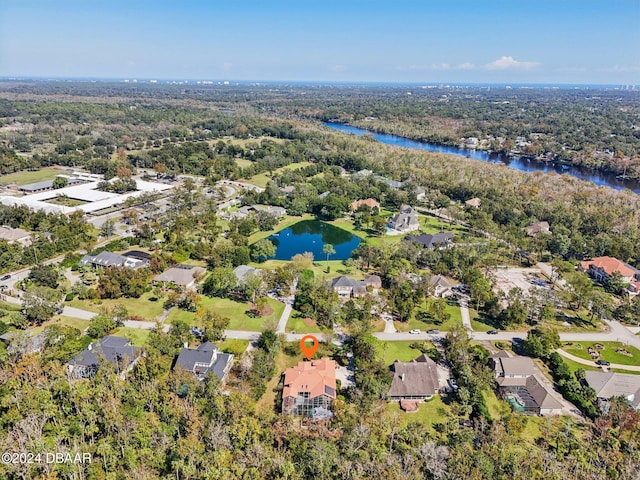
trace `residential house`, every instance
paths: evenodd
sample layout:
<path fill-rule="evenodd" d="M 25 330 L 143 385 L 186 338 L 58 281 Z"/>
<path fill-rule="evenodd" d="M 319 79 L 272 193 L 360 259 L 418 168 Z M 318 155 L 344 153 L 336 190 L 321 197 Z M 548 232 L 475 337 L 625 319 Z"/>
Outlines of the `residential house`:
<path fill-rule="evenodd" d="M 388 221 L 387 225 L 390 229 L 401 233 L 419 230 L 418 214 L 411 206 L 403 205 L 400 210 L 400 212 L 392 216 Z"/>
<path fill-rule="evenodd" d="M 469 207 L 475 208 L 479 208 L 481 205 L 481 199 L 477 197 L 475 197 L 466 201 L 465 200 L 465 205 Z"/>
<path fill-rule="evenodd" d="M 452 232 L 442 232 L 435 234 L 423 234 L 416 236 L 407 236 L 406 240 L 412 241 L 423 246 L 423 247 L 431 249 L 439 249 L 448 247 L 452 245 L 452 241 L 454 237 Z"/>
<path fill-rule="evenodd" d="M 5 240 L 9 243 L 15 243 L 19 244 L 23 246 L 29 246 L 32 242 L 32 238 L 30 233 L 20 228 L 13 228 L 9 226 L 0 226 L 0 240 Z"/>
<path fill-rule="evenodd" d="M 339 298 L 346 301 L 350 298 L 365 295 L 370 290 L 375 291 L 380 290 L 382 286 L 380 277 L 376 275 L 369 275 L 363 280 L 356 280 L 346 276 L 340 276 L 333 279 L 330 284 L 332 290 L 338 294 Z"/>
<path fill-rule="evenodd" d="M 553 232 L 551 232 L 549 223 L 545 221 L 534 223 L 526 227 L 527 235 L 531 237 L 535 237 L 539 234 L 545 234 L 549 235 Z"/>
<path fill-rule="evenodd" d="M 96 373 L 100 365 L 101 359 L 115 366 L 122 377 L 135 366 L 142 354 L 141 347 L 132 346 L 127 338 L 115 336 L 106 336 L 99 341 L 91 343 L 86 349 L 74 357 L 67 365 L 67 369 L 68 373 L 71 378 L 92 378 Z"/>
<path fill-rule="evenodd" d="M 193 349 L 188 348 L 186 344 L 177 358 L 173 369 L 180 368 L 193 373 L 198 380 L 202 381 L 210 374 L 216 375 L 220 381 L 224 381 L 233 363 L 233 355 L 220 352 L 218 348 L 211 342 L 206 342 Z"/>
<path fill-rule="evenodd" d="M 131 257 L 107 251 L 103 251 L 96 255 L 84 255 L 80 261 L 78 266 L 92 265 L 96 267 L 124 267 L 132 269 L 136 269 L 148 265 L 148 261 L 141 258 Z"/>
<path fill-rule="evenodd" d="M 615 396 L 623 396 L 628 400 L 634 409 L 640 410 L 640 375 L 598 371 L 585 371 L 585 380 L 589 386 L 595 390 L 599 408 L 604 412 L 608 412 L 610 399 Z"/>
<path fill-rule="evenodd" d="M 199 280 L 206 271 L 206 268 L 190 265 L 177 265 L 152 278 L 153 282 L 165 285 L 174 285 L 183 287 L 187 289 L 191 289 L 195 288 L 198 278 Z"/>
<path fill-rule="evenodd" d="M 276 218 L 280 218 L 286 215 L 286 209 L 282 207 L 277 206 L 263 205 L 253 205 L 249 206 L 245 206 L 241 207 L 235 212 L 228 214 L 224 215 L 224 219 L 244 219 L 249 217 L 259 211 L 263 211 Z"/>
<path fill-rule="evenodd" d="M 393 377 L 390 389 L 387 394 L 387 399 L 391 401 L 422 400 L 427 400 L 439 393 L 440 388 L 436 363 L 430 358 L 424 354 L 410 362 L 401 362 L 396 360 L 392 365 L 391 370 Z"/>
<path fill-rule="evenodd" d="M 0 335 L 0 341 L 4 343 L 8 348 L 10 344 L 16 351 L 18 351 L 23 354 L 40 352 L 44 347 L 46 340 L 46 333 L 42 332 L 34 336 L 27 330 L 25 331 L 10 331 Z"/>
<path fill-rule="evenodd" d="M 240 265 L 234 269 L 234 273 L 236 277 L 238 285 L 242 285 L 246 284 L 247 280 L 250 275 L 260 275 L 262 274 L 261 270 L 245 265 Z"/>
<path fill-rule="evenodd" d="M 630 283 L 635 279 L 640 280 L 640 270 L 639 270 L 624 262 L 612 257 L 604 256 L 594 258 L 591 260 L 581 262 L 579 269 L 589 274 L 592 278 L 598 282 L 603 283 L 610 277 L 616 273 L 620 274 L 623 283 Z"/>
<path fill-rule="evenodd" d="M 367 205 L 371 210 L 376 209 L 380 209 L 380 203 L 374 199 L 372 198 L 367 198 L 367 199 L 355 201 L 350 204 L 350 207 L 351 211 L 355 211 L 363 205 Z"/>
<path fill-rule="evenodd" d="M 445 298 L 451 296 L 453 293 L 452 286 L 449 282 L 444 276 L 440 275 L 435 275 L 430 277 L 429 283 L 434 289 L 434 294 L 436 297 Z"/>
<path fill-rule="evenodd" d="M 317 419 L 327 419 L 333 416 L 331 409 L 332 403 L 336 398 L 336 362 L 327 358 L 321 358 L 320 360 L 302 361 L 295 366 L 287 369 L 284 374 L 284 382 L 282 408 L 282 413 L 300 415 Z"/>
<path fill-rule="evenodd" d="M 557 415 L 562 413 L 562 405 L 538 377 L 543 376 L 530 357 L 519 356 L 511 357 L 506 352 L 502 353 L 491 358 L 491 363 L 496 375 L 496 381 L 498 385 L 498 392 L 516 411 L 540 415 Z"/>
<path fill-rule="evenodd" d="M 426 190 L 425 188 L 421 186 L 417 186 L 414 190 L 415 194 L 416 194 L 416 198 L 418 201 L 422 201 L 425 200 L 426 196 Z"/>

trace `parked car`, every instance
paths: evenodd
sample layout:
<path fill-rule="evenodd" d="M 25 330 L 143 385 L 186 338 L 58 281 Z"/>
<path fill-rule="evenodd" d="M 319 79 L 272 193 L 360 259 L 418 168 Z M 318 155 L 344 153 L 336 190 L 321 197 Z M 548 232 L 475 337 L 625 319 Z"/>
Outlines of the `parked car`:
<path fill-rule="evenodd" d="M 5 275 L 1 277 L 0 276 L 0 281 L 3 281 L 8 280 L 12 277 L 11 276 L 10 274 L 7 274 Z"/>
<path fill-rule="evenodd" d="M 487 334 L 494 335 L 498 334 L 498 331 L 494 329 L 487 331 Z"/>
<path fill-rule="evenodd" d="M 453 378 L 451 378 L 448 380 L 449 384 L 453 390 L 457 390 L 458 388 L 458 386 L 456 380 Z"/>
<path fill-rule="evenodd" d="M 431 334 L 438 334 L 441 332 L 437 329 L 431 329 L 426 332 L 426 333 Z"/>
<path fill-rule="evenodd" d="M 418 329 L 413 329 L 408 332 L 411 334 L 419 334 L 422 332 Z"/>
<path fill-rule="evenodd" d="M 610 366 L 610 362 L 605 360 L 600 359 L 595 362 L 597 365 L 606 366 Z"/>

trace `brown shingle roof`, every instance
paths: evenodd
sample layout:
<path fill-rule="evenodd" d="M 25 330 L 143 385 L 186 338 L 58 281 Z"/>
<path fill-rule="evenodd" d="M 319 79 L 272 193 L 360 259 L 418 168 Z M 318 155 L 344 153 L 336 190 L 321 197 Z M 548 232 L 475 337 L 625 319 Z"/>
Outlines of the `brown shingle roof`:
<path fill-rule="evenodd" d="M 604 256 L 593 258 L 592 260 L 581 262 L 581 266 L 583 270 L 588 270 L 592 266 L 597 269 L 601 269 L 608 275 L 612 275 L 617 272 L 624 277 L 634 276 L 638 270 L 633 269 L 622 261 L 612 257 Z"/>
<path fill-rule="evenodd" d="M 404 362 L 394 361 L 393 366 L 394 375 L 391 386 L 388 393 L 388 397 L 404 397 L 427 396 L 435 395 L 439 389 L 439 385 L 437 371 L 437 367 L 434 361 L 425 355 L 423 355 L 410 362 Z"/>
<path fill-rule="evenodd" d="M 353 211 L 357 210 L 360 206 L 365 205 L 369 206 L 371 209 L 376 208 L 380 208 L 380 206 L 379 202 L 372 198 L 366 198 L 368 199 L 360 200 L 352 202 L 350 206 Z"/>

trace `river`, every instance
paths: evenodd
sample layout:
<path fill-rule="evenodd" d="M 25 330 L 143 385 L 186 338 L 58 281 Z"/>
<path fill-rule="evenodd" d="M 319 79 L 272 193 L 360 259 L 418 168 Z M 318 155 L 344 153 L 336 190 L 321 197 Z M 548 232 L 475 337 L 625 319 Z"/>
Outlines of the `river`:
<path fill-rule="evenodd" d="M 609 187 L 618 190 L 628 189 L 640 194 L 640 182 L 632 179 L 620 180 L 615 175 L 596 171 L 585 167 L 555 164 L 523 157 L 509 157 L 499 153 L 492 153 L 482 150 L 465 149 L 453 146 L 446 146 L 425 142 L 421 142 L 390 134 L 382 134 L 349 125 L 332 122 L 323 122 L 327 127 L 347 133 L 359 136 L 367 134 L 372 135 L 374 139 L 382 143 L 402 147 L 444 153 L 482 161 L 495 164 L 501 164 L 520 171 L 529 172 L 541 171 L 545 173 L 554 172 L 560 174 L 565 174 L 595 183 L 596 185 Z"/>

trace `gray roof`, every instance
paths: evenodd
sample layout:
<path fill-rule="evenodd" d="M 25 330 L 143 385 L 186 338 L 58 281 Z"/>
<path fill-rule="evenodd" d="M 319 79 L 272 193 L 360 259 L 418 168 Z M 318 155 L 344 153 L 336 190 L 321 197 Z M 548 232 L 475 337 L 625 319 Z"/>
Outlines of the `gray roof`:
<path fill-rule="evenodd" d="M 172 283 L 176 285 L 187 286 L 193 283 L 197 274 L 203 274 L 206 270 L 202 267 L 186 265 L 179 265 L 169 269 L 153 278 L 154 282 Z"/>
<path fill-rule="evenodd" d="M 451 285 L 444 276 L 440 275 L 433 275 L 429 280 L 430 285 L 437 287 L 439 286 L 446 289 L 451 287 Z"/>
<path fill-rule="evenodd" d="M 103 266 L 105 267 L 114 266 L 118 267 L 123 266 L 130 268 L 137 268 L 144 265 L 148 262 L 139 258 L 129 257 L 111 252 L 103 251 L 94 256 L 85 254 L 78 264 L 82 266 L 90 264 L 98 266 Z"/>
<path fill-rule="evenodd" d="M 42 181 L 24 185 L 19 187 L 19 190 L 24 191 L 35 191 L 47 189 L 53 189 L 53 180 L 48 180 L 46 181 Z M 86 182 L 83 180 L 78 178 L 62 177 L 67 179 L 67 186 Z"/>
<path fill-rule="evenodd" d="M 248 275 L 253 274 L 258 275 L 262 274 L 260 270 L 246 265 L 240 265 L 234 269 L 234 273 L 239 283 L 244 283 L 247 281 Z"/>
<path fill-rule="evenodd" d="M 515 356 L 513 357 L 494 357 L 496 373 L 500 376 L 517 376 L 524 377 L 535 374 L 537 370 L 533 361 L 531 358 L 522 356 Z"/>
<path fill-rule="evenodd" d="M 89 345 L 89 347 L 74 357 L 69 363 L 70 365 L 88 367 L 97 369 L 100 356 L 104 356 L 105 360 L 114 365 L 126 360 L 128 365 L 132 363 L 141 353 L 141 347 L 132 346 L 127 338 L 114 336 L 107 336 L 98 341 Z"/>
<path fill-rule="evenodd" d="M 453 238 L 453 234 L 449 232 L 442 232 L 444 233 L 430 234 L 423 234 L 416 236 L 406 236 L 407 239 L 420 244 L 427 248 L 433 248 L 439 245 L 444 244 L 450 242 Z"/>
<path fill-rule="evenodd" d="M 22 239 L 28 237 L 30 237 L 30 233 L 20 228 L 13 228 L 9 226 L 4 226 L 0 226 L 0 239 L 4 239 L 8 241 L 14 241 Z"/>
<path fill-rule="evenodd" d="M 614 396 L 626 396 L 631 402 L 640 400 L 640 375 L 615 373 L 611 372 L 593 371 L 585 371 L 585 379 L 591 388 L 595 389 L 597 397 L 609 399 Z"/>
<path fill-rule="evenodd" d="M 430 396 L 436 394 L 439 389 L 439 385 L 437 371 L 437 367 L 434 361 L 425 355 L 423 355 L 410 362 L 403 362 L 395 361 L 392 366 L 393 374 L 393 378 L 392 383 L 387 395 L 389 397 L 401 397 Z"/>
<path fill-rule="evenodd" d="M 200 379 L 204 379 L 209 373 L 215 374 L 220 380 L 224 379 L 231 364 L 233 359 L 233 355 L 219 352 L 218 348 L 212 342 L 205 342 L 195 349 L 183 348 L 180 353 L 175 363 L 175 367 L 180 367 L 193 373 Z"/>

